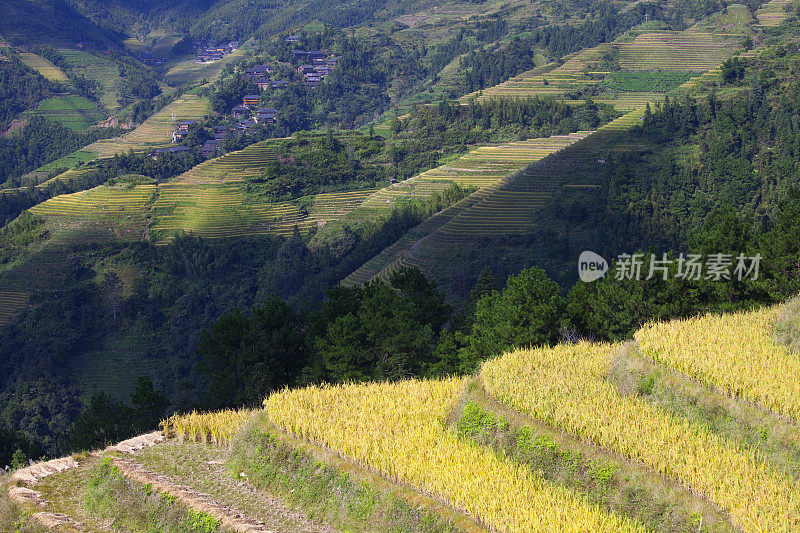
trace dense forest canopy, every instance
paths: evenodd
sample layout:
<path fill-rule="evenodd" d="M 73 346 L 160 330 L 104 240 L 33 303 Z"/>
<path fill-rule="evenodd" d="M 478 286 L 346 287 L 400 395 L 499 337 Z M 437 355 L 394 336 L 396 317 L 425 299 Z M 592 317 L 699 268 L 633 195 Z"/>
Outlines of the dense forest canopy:
<path fill-rule="evenodd" d="M 278 2 L 270 0 L 136 1 L 11 0 L 1 9 L 26 16 L 16 31 L 0 16 L 0 34 L 16 49 L 4 48 L 0 69 L 0 132 L 17 123 L 0 141 L 0 286 L 24 287 L 39 272 L 30 300 L 0 332 L 0 466 L 20 459 L 87 449 L 152 428 L 164 413 L 257 404 L 268 392 L 290 385 L 431 377 L 474 372 L 481 362 L 513 346 L 542 345 L 586 339 L 625 340 L 644 322 L 779 302 L 798 292 L 800 113 L 800 54 L 795 44 L 774 46 L 752 57 L 727 59 L 713 88 L 700 87 L 694 97 L 672 96 L 642 110 L 642 121 L 596 159 L 597 184 L 557 191 L 537 216 L 544 221 L 535 234 L 476 238 L 468 245 L 483 249 L 464 270 L 461 290 L 435 282 L 432 274 L 408 267 L 354 288 L 337 284 L 432 216 L 466 199 L 474 190 L 452 185 L 431 196 L 393 204 L 378 216 L 365 210 L 285 236 L 265 235 L 215 240 L 159 231 L 146 219 L 139 237 L 109 236 L 103 225 L 55 224 L 26 210 L 51 198 L 107 184 L 121 190 L 167 184 L 206 161 L 201 147 L 222 129 L 213 157 L 253 147 L 268 147 L 276 157 L 231 184 L 246 205 L 284 203 L 307 216 L 316 194 L 373 190 L 445 164 L 475 147 L 595 130 L 622 114 L 598 95 L 607 85 L 571 96 L 453 100 L 505 81 L 545 61 L 560 65 L 566 55 L 615 39 L 638 25 L 679 32 L 728 4 L 718 0 L 626 3 L 558 0 L 527 13 L 528 3 L 511 3 L 497 12 L 478 1 L 459 6 L 468 14 L 430 23 L 399 15 L 435 12 L 431 2 L 377 0 Z M 31 113 L 42 100 L 61 95 L 85 98 L 118 125 L 134 127 L 186 94 L 209 101 L 211 109 L 176 144 L 182 152 L 154 154 L 152 143 L 79 164 L 69 180 L 52 179 L 64 169 L 31 173 L 100 139 L 123 135 L 122 128 L 92 126 L 75 130 Z M 573 248 L 580 243 L 611 259 L 622 253 L 710 254 L 719 252 L 764 256 L 760 278 L 751 280 L 619 279 L 611 274 L 594 284 L 575 283 Z M 321 50 L 336 63 L 318 83 L 309 83 L 292 51 Z M 129 353 L 124 386 L 90 383 L 89 370 L 116 363 L 119 353 Z M 279 110 L 275 119 L 247 126 L 231 115 L 252 94 L 261 108 Z M 212 65 L 194 63 L 195 50 L 239 40 L 239 54 Z M 21 61 L 21 50 L 31 50 L 63 71 L 66 81 L 51 81 Z M 794 30 L 792 16 L 781 27 L 742 39 L 748 49 Z M 246 71 L 268 63 L 278 84 L 261 87 Z M 601 70 L 620 71 L 619 59 L 608 54 L 592 67 Z M 523 260 L 499 263 L 496 251 L 515 248 Z M 168 83 L 172 69 L 202 72 L 184 81 Z M 643 71 L 642 80 L 664 78 L 659 71 Z M 745 4 L 751 14 L 764 2 L 752 0 Z M 160 46 L 163 63 L 149 55 Z"/>

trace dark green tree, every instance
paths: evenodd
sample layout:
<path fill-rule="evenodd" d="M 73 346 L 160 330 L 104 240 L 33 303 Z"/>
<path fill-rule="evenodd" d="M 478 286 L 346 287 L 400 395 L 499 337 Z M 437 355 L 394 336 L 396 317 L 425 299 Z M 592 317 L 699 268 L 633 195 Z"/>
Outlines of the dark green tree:
<path fill-rule="evenodd" d="M 442 295 L 418 269 L 402 269 L 392 275 L 389 284 L 377 279 L 363 286 L 350 289 L 339 288 L 329 292 L 329 298 L 315 318 L 314 335 L 310 341 L 318 352 L 325 379 L 331 381 L 399 379 L 427 374 L 437 361 L 436 356 L 437 339 L 451 312 Z"/>
<path fill-rule="evenodd" d="M 157 428 L 160 420 L 164 415 L 164 412 L 168 403 L 166 397 L 163 392 L 155 388 L 151 379 L 146 376 L 140 376 L 137 381 L 136 386 L 131 396 L 131 402 L 133 405 L 134 427 L 136 432 L 138 433 Z"/>
<path fill-rule="evenodd" d="M 494 291 L 480 300 L 477 305 L 476 314 L 468 346 L 460 351 L 462 372 L 473 372 L 482 360 L 501 353 L 513 347 L 545 345 L 556 342 L 564 308 L 564 302 L 560 294 L 558 285 L 547 277 L 546 273 L 541 269 L 534 267 L 523 271 L 518 275 L 509 279 L 503 292 Z"/>
<path fill-rule="evenodd" d="M 293 383 L 299 370 L 305 363 L 305 343 L 300 319 L 284 301 L 271 296 L 262 306 L 253 308 L 249 316 L 237 310 L 225 314 L 200 336 L 198 351 L 201 357 L 199 369 L 208 381 L 207 405 L 212 408 L 219 408 L 246 405 L 257 405 L 272 390 Z"/>
<path fill-rule="evenodd" d="M 114 400 L 103 392 L 93 395 L 86 409 L 79 415 L 70 428 L 68 434 L 69 447 L 73 450 L 86 450 L 98 448 L 129 438 L 133 434 L 132 415 L 131 408 Z"/>

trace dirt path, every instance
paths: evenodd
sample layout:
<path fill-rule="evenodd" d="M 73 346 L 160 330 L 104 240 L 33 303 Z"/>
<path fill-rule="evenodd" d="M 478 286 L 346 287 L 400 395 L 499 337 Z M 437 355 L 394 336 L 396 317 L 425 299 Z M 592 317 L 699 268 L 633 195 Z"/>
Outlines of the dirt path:
<path fill-rule="evenodd" d="M 81 466 L 73 457 L 69 456 L 32 464 L 27 467 L 16 470 L 11 477 L 11 483 L 8 489 L 9 498 L 18 504 L 31 505 L 45 509 L 49 503 L 43 497 L 41 493 L 33 488 L 38 482 L 45 478 Z M 46 528 L 61 531 L 84 531 L 84 524 L 65 514 L 41 511 L 32 514 L 32 518 Z M 160 432 L 153 432 L 129 439 L 108 447 L 102 451 L 94 452 L 94 456 L 107 452 L 134 453 L 144 448 L 166 440 Z"/>
<path fill-rule="evenodd" d="M 203 512 L 213 516 L 219 520 L 222 526 L 241 533 L 277 533 L 260 521 L 248 518 L 234 508 L 221 504 L 213 498 L 186 485 L 178 484 L 162 474 L 145 469 L 142 465 L 132 460 L 119 458 L 113 461 L 114 465 L 127 477 L 141 484 L 148 484 L 161 492 L 175 497 L 180 501 L 195 510 Z"/>
<path fill-rule="evenodd" d="M 238 532 L 313 533 L 334 533 L 333 528 L 312 522 L 303 512 L 291 508 L 284 502 L 250 485 L 244 477 L 237 479 L 230 474 L 227 465 L 227 448 L 201 444 L 168 442 L 128 458 L 114 460 L 117 467 L 127 476 L 141 483 L 148 483 L 157 489 L 176 497 L 192 508 L 208 513 L 220 520 L 223 526 Z"/>
<path fill-rule="evenodd" d="M 218 519 L 223 527 L 241 533 L 333 533 L 334 529 L 311 522 L 302 512 L 290 508 L 283 502 L 253 487 L 244 480 L 236 480 L 229 474 L 225 465 L 226 449 L 185 443 L 166 442 L 162 432 L 153 432 L 129 439 L 93 453 L 94 456 L 110 455 L 114 464 L 124 476 L 138 483 L 149 484 L 160 492 L 173 496 L 192 509 L 206 513 Z M 83 523 L 65 514 L 47 511 L 48 502 L 35 487 L 37 483 L 49 476 L 82 466 L 72 457 L 65 457 L 31 465 L 14 472 L 8 492 L 10 498 L 15 502 L 40 509 L 31 516 L 46 528 L 58 531 L 82 531 L 86 529 Z M 138 456 L 145 450 L 157 445 L 162 445 L 151 450 L 150 459 L 163 458 L 163 462 L 156 466 L 149 465 Z"/>

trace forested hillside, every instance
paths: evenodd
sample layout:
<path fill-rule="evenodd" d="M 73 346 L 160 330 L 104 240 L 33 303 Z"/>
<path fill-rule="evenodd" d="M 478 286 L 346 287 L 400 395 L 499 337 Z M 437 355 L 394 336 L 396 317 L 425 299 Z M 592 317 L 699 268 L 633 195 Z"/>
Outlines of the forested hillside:
<path fill-rule="evenodd" d="M 0 137 L 0 466 L 10 462 L 17 448 L 28 457 L 54 456 L 109 443 L 155 427 L 160 417 L 176 412 L 258 405 L 268 393 L 289 386 L 425 378 L 474 373 L 487 359 L 514 346 L 545 346 L 582 339 L 625 341 L 648 322 L 779 303 L 797 293 L 800 194 L 797 185 L 800 48 L 788 38 L 799 26 L 795 4 L 751 2 L 482 2 L 374 1 L 290 3 L 227 1 L 13 2 L 1 9 L 26 16 L 17 28 L 1 22 L 0 107 Z M 686 279 L 677 276 L 679 254 L 761 256 L 758 279 Z M 667 279 L 618 279 L 619 255 L 639 253 L 670 261 Z M 589 249 L 610 261 L 609 275 L 591 284 L 578 282 L 577 257 Z"/>

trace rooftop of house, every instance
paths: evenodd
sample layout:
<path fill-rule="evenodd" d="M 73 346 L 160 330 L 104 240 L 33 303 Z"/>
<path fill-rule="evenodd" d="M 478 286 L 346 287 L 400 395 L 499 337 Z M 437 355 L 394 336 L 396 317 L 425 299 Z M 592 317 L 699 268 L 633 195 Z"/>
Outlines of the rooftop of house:
<path fill-rule="evenodd" d="M 192 149 L 184 146 L 173 146 L 171 147 L 159 148 L 153 151 L 154 155 L 165 153 L 175 153 L 189 151 Z"/>

